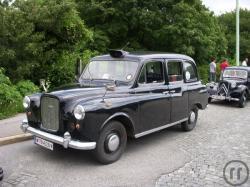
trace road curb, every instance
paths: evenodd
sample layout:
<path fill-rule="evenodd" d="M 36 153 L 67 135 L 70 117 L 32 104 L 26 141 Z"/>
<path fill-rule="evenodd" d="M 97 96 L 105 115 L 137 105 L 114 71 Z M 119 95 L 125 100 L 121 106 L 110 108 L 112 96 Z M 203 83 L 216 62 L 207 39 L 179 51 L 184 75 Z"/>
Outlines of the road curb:
<path fill-rule="evenodd" d="M 19 142 L 28 140 L 32 139 L 33 136 L 32 135 L 27 133 L 28 134 L 21 134 L 7 137 L 1 138 L 0 139 L 0 146 L 7 145 L 7 144 L 11 144 Z"/>

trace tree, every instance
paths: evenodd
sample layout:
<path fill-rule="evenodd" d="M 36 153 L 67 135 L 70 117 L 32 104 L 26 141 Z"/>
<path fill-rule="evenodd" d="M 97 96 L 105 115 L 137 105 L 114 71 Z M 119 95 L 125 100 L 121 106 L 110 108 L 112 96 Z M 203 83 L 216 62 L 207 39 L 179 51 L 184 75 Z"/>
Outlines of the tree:
<path fill-rule="evenodd" d="M 86 49 L 86 43 L 92 38 L 92 32 L 85 27 L 84 21 L 80 18 L 76 9 L 76 5 L 73 0 L 36 0 L 38 1 L 29 0 L 25 1 L 21 0 L 16 0 L 11 6 L 0 6 L 0 12 L 1 18 L 0 27 L 2 28 L 0 32 L 0 66 L 4 67 L 7 71 L 7 75 L 15 82 L 22 79 L 30 79 L 38 83 L 41 78 L 45 79 L 49 78 L 54 86 L 74 80 L 74 63 L 79 54 Z M 57 78 L 52 74 L 58 71 L 61 71 L 65 81 L 61 82 L 56 80 L 63 80 L 62 78 L 58 77 L 58 73 L 56 73 Z M 65 58 L 65 53 L 68 56 Z"/>
<path fill-rule="evenodd" d="M 78 8 L 82 19 L 86 20 L 86 24 L 94 31 L 94 41 L 98 37 L 98 45 L 92 45 L 91 47 L 102 52 L 108 48 L 120 48 L 129 41 L 130 43 L 129 50 L 143 50 L 164 51 L 182 53 L 192 56 L 200 63 L 206 63 L 211 56 L 219 56 L 225 54 L 226 50 L 227 44 L 224 34 L 215 16 L 207 9 L 203 6 L 200 0 L 153 0 L 149 1 L 137 0 L 122 0 L 118 1 L 110 0 L 77 0 Z"/>
<path fill-rule="evenodd" d="M 235 21 L 236 17 L 235 12 L 230 12 L 219 16 L 219 20 L 223 27 L 224 32 L 226 33 L 226 37 L 228 41 L 228 56 L 229 54 L 231 58 L 234 58 L 236 53 L 236 34 L 235 36 L 236 30 L 236 23 Z M 249 28 L 250 20 L 250 11 L 246 9 L 241 9 L 240 12 L 240 57 L 242 60 L 247 57 L 250 57 L 250 26 Z"/>

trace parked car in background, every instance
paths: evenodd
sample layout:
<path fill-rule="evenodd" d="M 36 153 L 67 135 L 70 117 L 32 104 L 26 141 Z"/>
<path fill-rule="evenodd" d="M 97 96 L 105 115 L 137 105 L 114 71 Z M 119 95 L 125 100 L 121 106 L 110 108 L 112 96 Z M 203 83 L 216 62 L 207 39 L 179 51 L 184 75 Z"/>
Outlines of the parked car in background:
<path fill-rule="evenodd" d="M 35 143 L 51 150 L 54 150 L 54 144 L 59 144 L 64 146 L 64 148 L 72 148 L 82 150 L 93 150 L 98 161 L 105 164 L 112 163 L 120 158 L 125 149 L 128 137 L 138 138 L 174 125 L 181 124 L 183 131 L 191 131 L 196 125 L 198 117 L 198 110 L 206 108 L 208 101 L 208 95 L 206 86 L 201 83 L 198 76 L 196 65 L 193 59 L 185 55 L 160 53 L 156 54 L 150 53 L 130 53 L 118 50 L 111 50 L 109 54 L 92 58 L 90 62 L 82 73 L 79 79 L 79 83 L 68 89 L 64 88 L 60 90 L 47 93 L 40 93 L 24 97 L 23 104 L 26 110 L 27 120 L 24 120 L 21 126 L 23 131 L 33 134 Z"/>
<path fill-rule="evenodd" d="M 238 106 L 242 108 L 246 106 L 247 102 L 248 97 L 249 99 L 250 79 L 250 67 L 237 66 L 233 67 L 227 67 L 223 73 L 221 80 L 217 83 L 211 83 L 207 84 L 207 86 L 209 94 L 209 103 L 213 100 L 221 100 L 234 101 L 238 102 Z"/>

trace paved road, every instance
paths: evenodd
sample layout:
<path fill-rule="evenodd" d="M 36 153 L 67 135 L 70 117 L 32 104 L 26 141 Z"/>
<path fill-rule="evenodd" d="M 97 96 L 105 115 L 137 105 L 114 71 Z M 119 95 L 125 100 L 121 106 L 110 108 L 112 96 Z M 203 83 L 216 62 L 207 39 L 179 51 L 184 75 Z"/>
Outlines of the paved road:
<path fill-rule="evenodd" d="M 23 133 L 20 128 L 20 125 L 23 120 L 24 119 L 26 118 L 25 114 L 21 113 L 23 114 L 19 114 L 13 117 L 8 119 L 0 120 L 0 138 L 16 135 L 21 134 Z"/>
<path fill-rule="evenodd" d="M 109 165 L 100 165 L 93 160 L 91 153 L 72 150 L 59 149 L 53 152 L 41 148 L 35 145 L 30 141 L 0 147 L 0 164 L 4 169 L 6 174 L 4 180 L 0 185 L 5 186 L 17 185 L 18 186 L 115 186 L 202 186 L 230 186 L 223 180 L 223 168 L 228 161 L 233 160 L 243 160 L 250 168 L 250 102 L 246 108 L 242 109 L 226 104 L 217 103 L 211 105 L 204 111 L 200 111 L 200 115 L 197 127 L 191 132 L 183 133 L 177 126 L 136 140 L 130 140 L 126 151 L 123 157 L 116 163 Z M 245 186 L 250 186 L 250 180 L 248 180 Z"/>

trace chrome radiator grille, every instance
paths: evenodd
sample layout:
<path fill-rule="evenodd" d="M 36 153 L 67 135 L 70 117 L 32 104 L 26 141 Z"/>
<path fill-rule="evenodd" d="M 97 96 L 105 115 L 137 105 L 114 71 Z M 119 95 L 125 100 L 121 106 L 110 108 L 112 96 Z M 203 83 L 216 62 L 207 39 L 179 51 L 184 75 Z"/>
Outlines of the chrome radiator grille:
<path fill-rule="evenodd" d="M 224 82 L 220 84 L 218 92 L 219 95 L 227 96 L 228 94 L 229 88 L 229 84 L 225 82 Z"/>
<path fill-rule="evenodd" d="M 46 129 L 47 130 L 55 131 L 59 130 L 59 101 L 55 98 L 44 96 L 46 97 L 42 97 L 41 104 L 41 112 L 42 128 Z"/>

